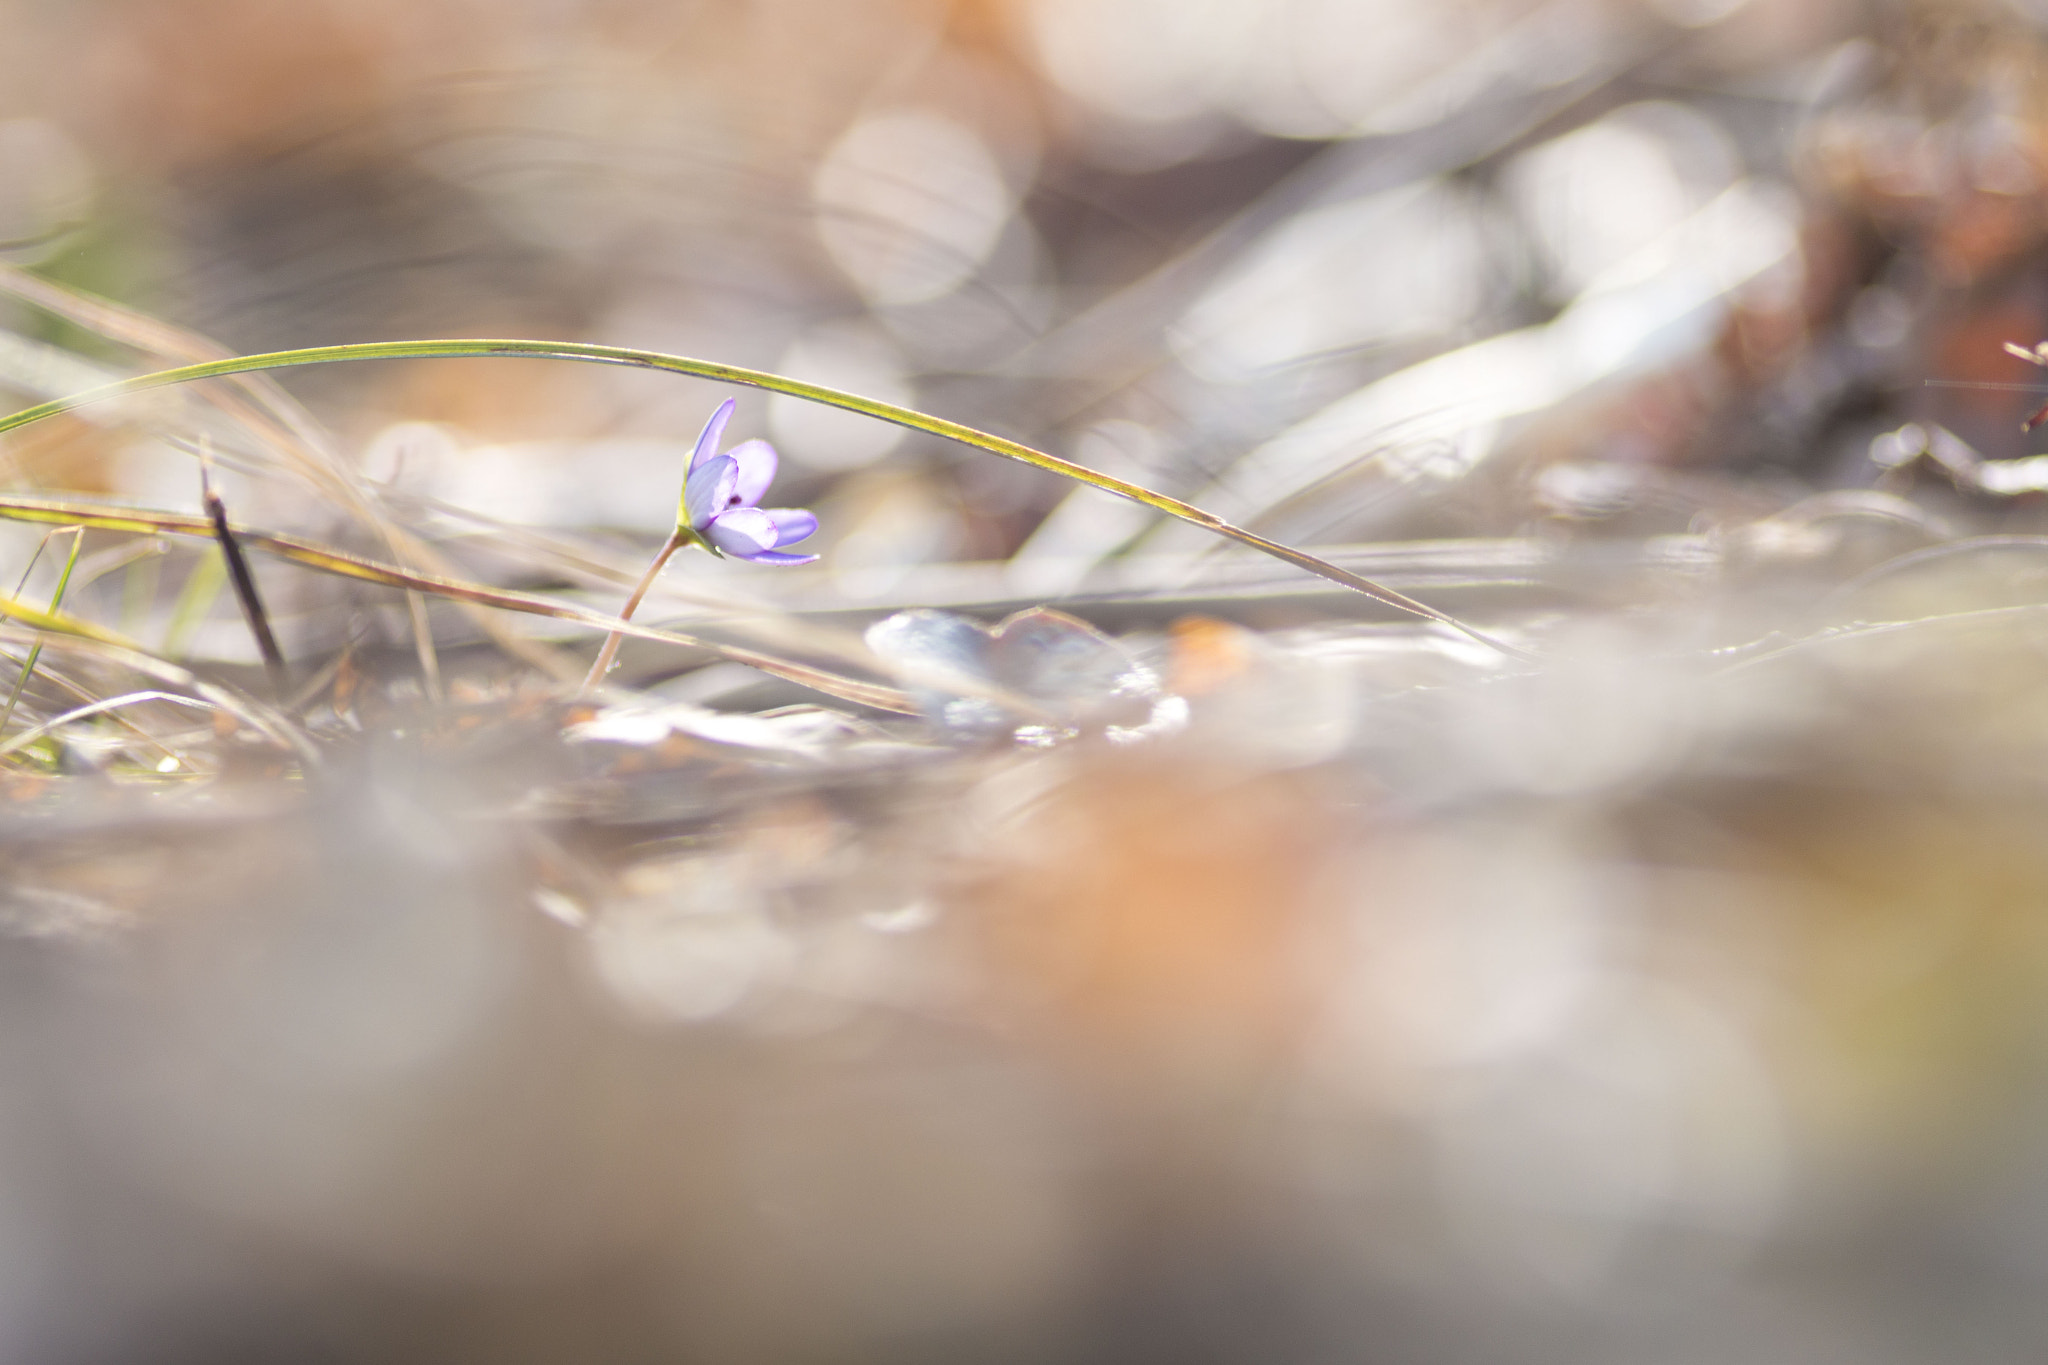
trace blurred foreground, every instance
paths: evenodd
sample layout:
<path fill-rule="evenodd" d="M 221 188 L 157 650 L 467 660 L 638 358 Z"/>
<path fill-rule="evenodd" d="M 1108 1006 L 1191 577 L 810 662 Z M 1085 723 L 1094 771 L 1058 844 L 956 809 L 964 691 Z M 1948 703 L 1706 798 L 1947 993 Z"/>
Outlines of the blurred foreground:
<path fill-rule="evenodd" d="M 1684 0 L 636 4 L 0 0 L 0 384 L 7 409 L 218 352 L 428 335 L 562 336 L 759 366 L 946 415 L 1169 492 L 1467 619 L 1531 656 L 1514 658 L 1085 488 L 847 414 L 744 393 L 732 431 L 783 450 L 777 498 L 819 509 L 821 563 L 793 570 L 678 558 L 638 617 L 689 639 L 628 641 L 610 686 L 577 695 L 596 635 L 664 533 L 711 384 L 596 367 L 484 361 L 345 366 L 89 409 L 0 437 L 0 572 L 102 634 L 1 633 L 0 830 L 0 1358 L 31 1360 L 841 1361 L 2008 1362 L 2048 1353 L 2048 470 L 2019 431 L 2041 373 L 2000 348 L 2048 336 L 2048 36 L 2025 4 Z M 267 680 L 198 505 L 203 460 L 244 536 L 289 665 Z M 308 543 L 526 605 L 499 611 L 309 568 Z"/>

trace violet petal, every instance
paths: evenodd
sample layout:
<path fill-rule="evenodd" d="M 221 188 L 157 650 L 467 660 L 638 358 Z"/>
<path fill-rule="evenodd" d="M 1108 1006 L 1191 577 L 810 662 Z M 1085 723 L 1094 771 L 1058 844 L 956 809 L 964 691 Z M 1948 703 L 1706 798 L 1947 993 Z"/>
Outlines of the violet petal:
<path fill-rule="evenodd" d="M 725 452 L 739 465 L 739 475 L 735 491 L 742 506 L 756 506 L 773 481 L 778 467 L 778 454 L 766 440 L 750 439 Z"/>
<path fill-rule="evenodd" d="M 728 507 L 738 475 L 738 467 L 735 461 L 725 456 L 717 456 L 692 471 L 685 482 L 684 509 L 689 526 L 702 532 L 717 515 Z"/>
<path fill-rule="evenodd" d="M 762 509 L 774 523 L 778 537 L 775 543 L 778 547 L 792 544 L 807 538 L 817 530 L 819 523 L 815 514 L 805 509 Z"/>
<path fill-rule="evenodd" d="M 689 473 L 694 474 L 699 467 L 716 455 L 727 424 L 736 409 L 736 400 L 729 398 L 721 403 L 708 420 L 696 442 L 689 466 Z"/>
<path fill-rule="evenodd" d="M 765 512 L 755 508 L 739 507 L 716 515 L 703 530 L 709 540 L 723 552 L 737 557 L 750 559 L 765 551 L 772 550 L 776 542 L 776 530 L 773 522 Z"/>

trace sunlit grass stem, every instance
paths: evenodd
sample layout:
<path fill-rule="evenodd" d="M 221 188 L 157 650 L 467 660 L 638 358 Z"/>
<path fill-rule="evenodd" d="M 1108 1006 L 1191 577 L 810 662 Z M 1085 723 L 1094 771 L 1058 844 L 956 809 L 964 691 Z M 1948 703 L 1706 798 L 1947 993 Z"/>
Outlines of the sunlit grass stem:
<path fill-rule="evenodd" d="M 1468 625 L 1453 616 L 1308 553 L 1262 537 L 1188 503 L 1004 438 L 927 414 L 767 372 L 651 351 L 559 341 L 463 339 L 384 342 L 311 348 L 215 360 L 147 374 L 27 408 L 0 419 L 0 433 L 83 406 L 170 385 L 265 370 L 364 360 L 493 357 L 573 360 L 671 372 L 766 390 L 859 413 L 993 453 L 1110 492 L 1237 542 L 1353 590 L 1390 607 L 1442 624 L 1509 656 L 1527 658 L 1527 654 Z"/>

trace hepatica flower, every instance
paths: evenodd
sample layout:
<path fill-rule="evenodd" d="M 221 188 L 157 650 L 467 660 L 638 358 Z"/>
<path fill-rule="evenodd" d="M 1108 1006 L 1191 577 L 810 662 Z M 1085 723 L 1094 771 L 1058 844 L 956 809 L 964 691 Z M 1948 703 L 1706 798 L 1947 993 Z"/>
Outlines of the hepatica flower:
<path fill-rule="evenodd" d="M 736 404 L 728 398 L 714 412 L 700 435 L 693 452 L 678 513 L 678 536 L 695 541 L 716 554 L 759 563 L 793 565 L 814 562 L 818 555 L 785 553 L 782 548 L 808 538 L 818 527 L 817 517 L 807 510 L 758 507 L 778 468 L 778 455 L 767 441 L 752 438 L 721 454 L 717 448 Z"/>

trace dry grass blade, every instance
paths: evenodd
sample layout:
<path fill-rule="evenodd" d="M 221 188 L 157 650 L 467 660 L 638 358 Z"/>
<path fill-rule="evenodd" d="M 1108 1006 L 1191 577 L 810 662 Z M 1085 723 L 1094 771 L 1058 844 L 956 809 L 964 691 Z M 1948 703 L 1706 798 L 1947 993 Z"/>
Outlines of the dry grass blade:
<path fill-rule="evenodd" d="M 363 582 L 422 593 L 472 605 L 554 618 L 599 630 L 703 650 L 851 703 L 902 714 L 917 714 L 916 704 L 900 689 L 859 681 L 753 650 L 638 625 L 594 611 L 550 599 L 422 574 L 363 558 L 299 538 L 233 526 L 235 539 L 303 567 Z M 208 518 L 199 515 L 106 507 L 82 502 L 0 496 L 0 519 L 84 525 L 96 529 L 214 540 L 217 532 Z M 98 637 L 135 647 L 102 631 Z"/>
<path fill-rule="evenodd" d="M 0 744 L 0 758 L 12 754 L 65 725 L 132 705 L 154 701 L 206 710 L 216 709 L 212 704 L 204 700 L 155 689 L 148 689 L 88 703 L 44 721 Z"/>
<path fill-rule="evenodd" d="M 153 655 L 122 636 L 65 613 L 40 609 L 13 597 L 0 597 L 0 614 L 33 630 L 50 633 L 45 646 L 64 652 L 83 652 L 197 697 L 226 712 L 283 748 L 294 752 L 305 767 L 316 767 L 321 760 L 317 750 L 288 717 L 227 687 L 200 678 L 188 670 Z"/>

